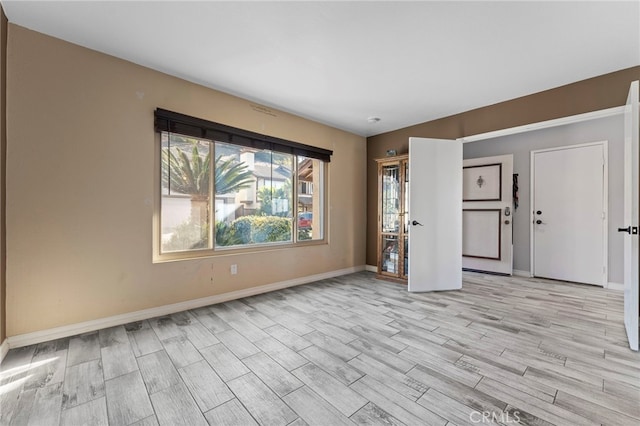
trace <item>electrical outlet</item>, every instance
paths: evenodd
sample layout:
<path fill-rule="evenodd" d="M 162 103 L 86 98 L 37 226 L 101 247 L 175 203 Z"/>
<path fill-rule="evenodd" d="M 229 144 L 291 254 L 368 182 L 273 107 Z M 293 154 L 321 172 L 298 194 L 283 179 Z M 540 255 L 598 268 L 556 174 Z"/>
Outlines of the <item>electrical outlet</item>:
<path fill-rule="evenodd" d="M 237 264 L 232 264 L 230 267 L 230 271 L 232 275 L 236 275 L 238 272 Z"/>

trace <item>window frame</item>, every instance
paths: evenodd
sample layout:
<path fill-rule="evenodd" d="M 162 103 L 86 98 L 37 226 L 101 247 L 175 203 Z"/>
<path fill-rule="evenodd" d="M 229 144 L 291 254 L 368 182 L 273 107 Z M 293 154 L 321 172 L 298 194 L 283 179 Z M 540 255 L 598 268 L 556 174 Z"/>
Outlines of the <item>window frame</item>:
<path fill-rule="evenodd" d="M 298 183 L 300 182 L 298 174 L 298 158 L 307 156 L 300 154 L 291 153 L 293 162 L 292 177 L 292 206 L 291 229 L 292 237 L 291 241 L 258 243 L 253 244 L 230 246 L 216 246 L 215 235 L 215 225 L 216 221 L 215 212 L 215 186 L 213 176 L 215 172 L 213 165 L 216 152 L 215 147 L 217 142 L 236 144 L 199 137 L 185 135 L 178 132 L 167 132 L 169 137 L 172 133 L 210 143 L 211 167 L 210 171 L 211 175 L 209 191 L 209 207 L 212 214 L 210 219 L 209 234 L 210 248 L 197 249 L 167 252 L 162 252 L 162 202 L 164 197 L 162 183 L 162 132 L 155 132 L 154 161 L 154 189 L 155 197 L 153 215 L 153 263 L 160 263 L 185 260 L 208 258 L 227 255 L 252 253 L 328 244 L 328 199 L 329 195 L 328 184 L 329 162 L 316 158 L 314 159 L 321 161 L 320 183 L 313 182 L 314 192 L 319 189 L 321 193 L 319 199 L 319 210 L 322 216 L 320 222 L 322 238 L 305 240 L 298 240 Z"/>

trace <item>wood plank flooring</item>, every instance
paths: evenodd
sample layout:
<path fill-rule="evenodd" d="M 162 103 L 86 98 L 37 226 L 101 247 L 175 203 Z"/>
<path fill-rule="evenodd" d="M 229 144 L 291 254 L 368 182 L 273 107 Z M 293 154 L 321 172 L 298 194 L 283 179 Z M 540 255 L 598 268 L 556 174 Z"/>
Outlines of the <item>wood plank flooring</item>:
<path fill-rule="evenodd" d="M 336 425 L 359 424 L 384 425 L 464 425 L 468 424 L 585 425 L 640 425 L 640 354 L 628 350 L 623 323 L 622 293 L 570 283 L 466 273 L 462 291 L 411 294 L 401 285 L 377 280 L 372 273 L 364 272 L 31 346 L 11 350 L 0 367 L 0 425 Z"/>

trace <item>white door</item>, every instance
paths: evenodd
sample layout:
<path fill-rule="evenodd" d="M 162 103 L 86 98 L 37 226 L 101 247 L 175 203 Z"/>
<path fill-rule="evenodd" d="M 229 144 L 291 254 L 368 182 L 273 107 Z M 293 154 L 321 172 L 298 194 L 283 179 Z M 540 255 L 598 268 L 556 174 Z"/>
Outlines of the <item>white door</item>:
<path fill-rule="evenodd" d="M 624 320 L 630 348 L 636 351 L 639 349 L 639 282 L 638 278 L 639 268 L 639 249 L 638 234 L 639 216 L 638 211 L 639 203 L 638 194 L 639 188 L 638 184 L 639 176 L 638 162 L 639 150 L 639 135 L 640 129 L 639 120 L 639 81 L 634 81 L 630 87 L 625 114 L 624 187 L 624 228 L 618 229 L 627 231 L 624 237 Z"/>
<path fill-rule="evenodd" d="M 606 142 L 579 145 L 532 152 L 532 212 L 533 276 L 605 286 L 606 282 L 606 203 L 605 169 L 606 165 Z"/>
<path fill-rule="evenodd" d="M 513 195 L 512 191 L 513 175 L 513 154 L 463 160 L 463 214 L 462 265 L 463 269 L 478 270 L 510 275 L 512 274 L 512 247 Z"/>
<path fill-rule="evenodd" d="M 409 266 L 408 290 L 414 292 L 461 289 L 462 285 L 461 259 L 462 255 L 462 141 L 435 139 L 409 138 Z"/>

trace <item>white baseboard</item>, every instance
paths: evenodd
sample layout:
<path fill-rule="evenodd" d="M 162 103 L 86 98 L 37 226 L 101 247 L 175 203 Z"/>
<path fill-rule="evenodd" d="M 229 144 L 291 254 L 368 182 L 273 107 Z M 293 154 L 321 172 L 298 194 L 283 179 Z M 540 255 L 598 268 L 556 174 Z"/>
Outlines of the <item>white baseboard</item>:
<path fill-rule="evenodd" d="M 513 269 L 512 271 L 512 275 L 514 276 L 523 277 L 527 277 L 527 278 L 531 277 L 531 275 L 530 271 L 519 270 Z"/>
<path fill-rule="evenodd" d="M 9 350 L 9 344 L 7 339 L 5 339 L 0 346 L 0 364 L 1 364 Z"/>
<path fill-rule="evenodd" d="M 624 291 L 624 284 L 622 283 L 608 282 L 606 288 L 609 289 L 619 291 Z"/>
<path fill-rule="evenodd" d="M 14 348 L 21 347 L 107 328 L 183 311 L 269 292 L 290 287 L 309 283 L 365 270 L 365 266 L 363 265 L 293 279 L 231 292 L 142 310 L 84 322 L 8 337 L 3 344 L 7 343 L 8 348 Z"/>
<path fill-rule="evenodd" d="M 515 269 L 511 271 L 513 276 L 526 277 L 531 277 L 530 271 L 516 270 Z M 373 265 L 365 265 L 365 270 L 371 272 L 377 272 L 377 266 Z"/>

